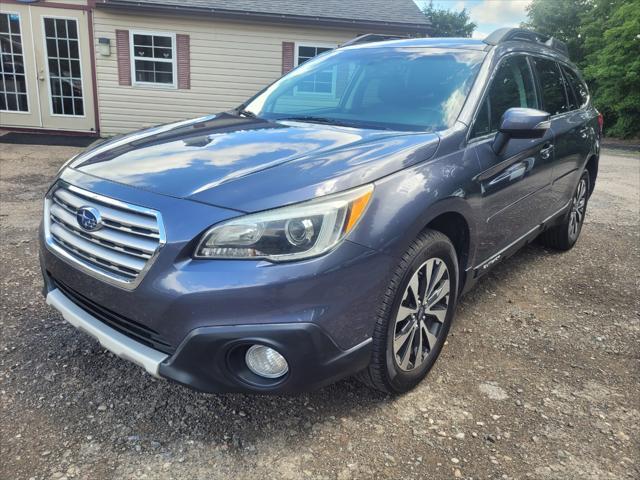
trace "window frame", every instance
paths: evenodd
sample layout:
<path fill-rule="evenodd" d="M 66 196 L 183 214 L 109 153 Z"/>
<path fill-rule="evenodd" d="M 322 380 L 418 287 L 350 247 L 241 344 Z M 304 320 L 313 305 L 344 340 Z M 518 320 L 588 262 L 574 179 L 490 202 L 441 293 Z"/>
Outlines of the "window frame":
<path fill-rule="evenodd" d="M 294 69 L 299 67 L 299 51 L 300 47 L 315 48 L 326 48 L 333 50 L 337 48 L 339 44 L 323 43 L 315 43 L 297 42 L 294 42 Z M 319 92 L 314 91 L 312 92 L 308 91 L 300 92 L 309 95 L 330 96 L 335 96 L 337 81 L 337 68 L 333 66 L 332 73 L 331 92 Z M 323 52 L 310 58 L 314 58 L 327 52 Z"/>
<path fill-rule="evenodd" d="M 588 108 L 591 101 L 591 94 L 586 84 L 582 78 L 575 69 L 568 64 L 563 62 L 557 61 L 558 64 L 562 73 L 565 83 L 565 88 L 571 89 L 574 94 L 577 101 L 582 101 L 580 95 L 576 92 L 574 87 L 570 79 L 567 74 L 567 70 L 572 74 L 585 90 L 587 93 L 587 99 L 585 103 L 577 108 L 569 111 L 573 112 Z"/>
<path fill-rule="evenodd" d="M 570 104 L 569 95 L 567 89 L 567 82 L 561 67 L 561 63 L 555 58 L 549 56 L 537 54 L 532 54 L 531 57 L 536 57 L 548 61 L 553 62 L 556 66 L 560 74 L 560 77 L 562 81 L 566 105 L 568 108 Z M 544 98 L 540 78 L 534 64 L 530 64 L 535 78 L 539 101 L 539 108 L 547 112 L 544 102 Z M 558 118 L 569 114 L 577 110 L 567 110 L 567 111 L 554 114 L 550 114 L 550 119 Z"/>
<path fill-rule="evenodd" d="M 166 89 L 175 90 L 178 88 L 177 75 L 177 44 L 175 32 L 167 32 L 147 30 L 129 30 L 129 37 L 130 57 L 131 79 L 131 87 L 138 87 L 156 89 Z M 134 42 L 134 35 L 142 35 L 166 37 L 171 38 L 171 43 L 172 59 L 162 59 L 150 57 L 138 57 L 135 55 Z M 168 63 L 172 63 L 172 77 L 173 83 L 164 83 L 137 81 L 135 62 L 136 60 Z"/>
<path fill-rule="evenodd" d="M 495 137 L 495 132 L 475 137 L 471 136 L 475 122 L 485 100 L 488 91 L 502 62 L 506 59 L 516 55 L 526 56 L 529 67 L 534 79 L 534 84 L 537 104 L 539 109 L 543 109 L 542 100 L 542 90 L 540 85 L 538 76 L 533 63 L 533 58 L 539 58 L 555 62 L 559 68 L 565 85 L 565 99 L 568 105 L 568 93 L 566 90 L 566 81 L 562 67 L 568 68 L 575 74 L 577 78 L 586 88 L 588 95 L 588 100 L 585 105 L 577 109 L 549 116 L 552 120 L 572 113 L 590 108 L 592 97 L 591 93 L 582 76 L 575 68 L 565 61 L 537 52 L 520 51 L 516 52 L 511 52 L 501 57 L 483 88 L 480 99 L 475 106 L 471 121 L 468 128 L 466 138 L 466 144 L 474 143 Z"/>
<path fill-rule="evenodd" d="M 519 56 L 524 57 L 529 69 L 533 82 L 535 101 L 538 109 L 541 108 L 541 93 L 539 87 L 538 80 L 534 70 L 534 67 L 530 58 L 532 55 L 528 52 L 512 52 L 501 57 L 495 66 L 488 80 L 485 84 L 479 101 L 476 105 L 467 133 L 466 144 L 474 143 L 486 140 L 495 137 L 496 132 L 492 132 L 478 136 L 471 136 L 478 116 L 480 112 L 499 69 L 504 61 L 515 56 Z"/>

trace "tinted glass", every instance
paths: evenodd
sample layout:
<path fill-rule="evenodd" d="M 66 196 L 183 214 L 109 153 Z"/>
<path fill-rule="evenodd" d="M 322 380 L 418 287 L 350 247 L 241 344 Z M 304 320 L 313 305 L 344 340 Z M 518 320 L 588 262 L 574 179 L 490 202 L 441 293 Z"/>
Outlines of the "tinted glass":
<path fill-rule="evenodd" d="M 569 68 L 563 66 L 562 69 L 564 73 L 570 88 L 571 88 L 575 95 L 577 104 L 577 108 L 584 107 L 588 102 L 589 98 L 589 94 L 586 86 L 578 77 L 576 73 Z"/>
<path fill-rule="evenodd" d="M 250 102 L 246 109 L 263 118 L 271 119 L 296 118 L 307 116 L 320 117 L 333 123 L 374 128 L 388 128 L 404 130 L 435 130 L 449 128 L 457 118 L 485 54 L 484 52 L 430 48 L 387 48 L 338 49 L 319 57 L 311 59 L 284 77 Z"/>
<path fill-rule="evenodd" d="M 534 58 L 535 67 L 541 87 L 544 110 L 553 115 L 563 113 L 569 110 L 565 94 L 564 82 L 558 66 L 554 61 L 538 58 Z"/>
<path fill-rule="evenodd" d="M 575 110 L 579 108 L 579 103 L 575 94 L 572 88 L 569 84 L 566 75 L 563 70 L 563 82 L 564 84 L 568 102 L 568 108 L 570 111 Z"/>
<path fill-rule="evenodd" d="M 538 108 L 532 74 L 525 56 L 513 56 L 505 59 L 500 64 L 475 121 L 472 133 L 473 138 L 497 131 L 503 114 L 507 109 L 516 107 Z"/>

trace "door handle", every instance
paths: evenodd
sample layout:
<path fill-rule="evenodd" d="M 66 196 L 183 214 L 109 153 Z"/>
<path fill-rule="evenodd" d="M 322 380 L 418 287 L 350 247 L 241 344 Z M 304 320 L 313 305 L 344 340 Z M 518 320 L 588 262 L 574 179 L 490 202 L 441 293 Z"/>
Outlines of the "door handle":
<path fill-rule="evenodd" d="M 579 132 L 582 139 L 587 138 L 589 131 L 589 127 L 583 127 Z"/>
<path fill-rule="evenodd" d="M 540 154 L 541 158 L 546 160 L 550 158 L 554 148 L 553 144 L 545 144 L 545 146 L 540 150 Z"/>

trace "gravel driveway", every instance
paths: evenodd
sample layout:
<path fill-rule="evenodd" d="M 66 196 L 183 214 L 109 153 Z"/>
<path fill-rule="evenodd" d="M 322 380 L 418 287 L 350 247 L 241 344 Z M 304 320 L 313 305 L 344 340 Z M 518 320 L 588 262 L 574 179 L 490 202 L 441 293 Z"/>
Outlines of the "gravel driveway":
<path fill-rule="evenodd" d="M 463 478 L 602 479 L 640 478 L 640 302 L 639 289 L 640 157 L 633 152 L 603 154 L 600 177 L 578 246 L 567 254 L 557 254 L 532 245 L 497 268 L 463 299 L 448 343 L 429 378 L 411 393 L 396 398 L 375 393 L 351 379 L 308 395 L 293 397 L 200 394 L 144 374 L 142 370 L 105 352 L 95 342 L 66 324 L 42 299 L 35 233 L 41 214 L 41 196 L 62 162 L 76 152 L 77 148 L 0 145 L 1 296 L 0 377 L 0 479 L 114 478 L 239 479 Z"/>

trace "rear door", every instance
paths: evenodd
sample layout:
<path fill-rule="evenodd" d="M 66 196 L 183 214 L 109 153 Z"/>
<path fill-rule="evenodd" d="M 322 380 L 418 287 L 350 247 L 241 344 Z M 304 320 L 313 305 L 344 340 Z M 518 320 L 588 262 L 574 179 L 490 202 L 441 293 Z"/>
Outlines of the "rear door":
<path fill-rule="evenodd" d="M 565 156 L 557 161 L 554 167 L 554 193 L 560 206 L 570 199 L 578 182 L 581 169 L 587 161 L 597 137 L 597 129 L 593 111 L 588 109 L 589 97 L 588 91 L 585 85 L 570 67 L 560 64 L 564 79 L 569 103 L 569 112 L 567 116 L 567 123 L 570 127 L 567 136 L 567 147 L 576 152 Z"/>
<path fill-rule="evenodd" d="M 482 242 L 478 247 L 478 259 L 482 262 L 520 238 L 541 222 L 550 208 L 550 185 L 553 156 L 552 145 L 552 134 L 550 130 L 541 139 L 511 139 L 502 155 L 496 155 L 491 147 L 502 116 L 507 109 L 514 107 L 539 108 L 534 78 L 527 57 L 523 55 L 511 55 L 501 60 L 486 92 L 471 129 L 469 148 L 474 149 L 483 171 L 476 178 L 481 195 L 479 208 L 484 221 L 482 227 Z"/>
<path fill-rule="evenodd" d="M 581 143 L 585 140 L 581 137 L 585 134 L 585 124 L 580 115 L 575 109 L 567 94 L 566 84 L 558 63 L 550 58 L 532 57 L 535 71 L 542 99 L 542 109 L 551 114 L 551 125 L 554 135 L 553 143 L 554 153 L 554 159 L 552 183 L 553 204 L 554 212 L 562 209 L 567 203 L 576 184 L 581 155 Z"/>

